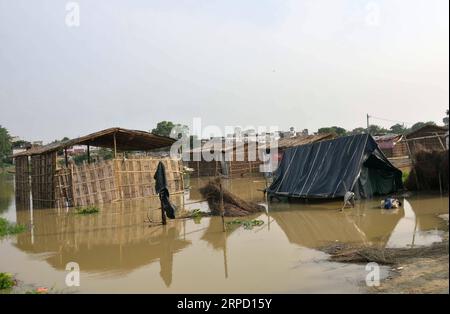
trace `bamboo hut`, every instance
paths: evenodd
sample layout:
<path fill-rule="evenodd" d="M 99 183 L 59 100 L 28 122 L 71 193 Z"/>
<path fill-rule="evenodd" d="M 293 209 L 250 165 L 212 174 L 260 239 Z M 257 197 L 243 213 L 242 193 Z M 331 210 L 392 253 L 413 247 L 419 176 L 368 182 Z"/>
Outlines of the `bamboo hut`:
<path fill-rule="evenodd" d="M 447 151 L 446 140 L 448 132 L 448 128 L 434 125 L 426 125 L 416 130 L 403 135 L 391 134 L 374 137 L 381 150 L 393 165 L 402 170 L 409 171 L 414 165 L 417 153 L 423 151 Z"/>
<path fill-rule="evenodd" d="M 178 193 L 183 191 L 182 165 L 179 159 L 149 157 L 149 156 L 134 156 L 125 159 L 123 152 L 145 152 L 170 146 L 176 140 L 141 131 L 118 128 L 112 128 L 67 141 L 54 143 L 40 147 L 34 147 L 26 151 L 13 156 L 16 167 L 16 197 L 25 201 L 31 192 L 33 207 L 38 208 L 84 206 L 130 199 L 143 198 L 156 195 L 153 176 L 156 170 L 157 164 L 161 161 L 165 164 L 170 193 Z M 87 145 L 87 161 L 80 165 L 69 162 L 67 149 L 76 145 Z M 113 159 L 93 162 L 91 158 L 91 147 L 110 148 L 113 152 Z M 58 153 L 63 155 L 64 159 L 62 163 L 57 162 Z"/>
<path fill-rule="evenodd" d="M 266 151 L 269 147 L 264 143 L 258 143 L 257 141 L 247 140 L 238 141 L 234 139 L 227 142 L 223 139 L 214 139 L 204 143 L 201 147 L 190 150 L 190 159 L 186 163 L 188 167 L 194 169 L 190 177 L 197 177 L 216 176 L 220 173 L 231 178 L 242 177 L 252 175 L 262 175 L 260 167 L 264 162 L 261 158 L 261 151 Z M 317 142 L 332 139 L 336 136 L 330 133 L 322 134 L 304 136 L 304 135 L 280 139 L 277 144 L 278 154 L 277 158 L 281 160 L 282 152 L 288 148 Z M 205 159 L 204 153 L 214 155 L 214 160 L 209 160 Z M 201 156 L 200 160 L 194 160 L 195 153 Z"/>

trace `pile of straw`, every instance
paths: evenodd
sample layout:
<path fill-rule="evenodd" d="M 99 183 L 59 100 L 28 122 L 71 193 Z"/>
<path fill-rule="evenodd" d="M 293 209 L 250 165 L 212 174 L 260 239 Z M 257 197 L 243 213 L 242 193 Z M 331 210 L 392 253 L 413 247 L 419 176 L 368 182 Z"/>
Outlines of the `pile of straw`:
<path fill-rule="evenodd" d="M 237 196 L 231 193 L 225 189 L 223 189 L 223 194 L 224 216 L 233 217 L 237 217 L 244 216 L 259 212 L 265 210 L 264 206 L 249 202 L 245 201 Z M 210 181 L 208 184 L 201 188 L 200 187 L 200 192 L 207 201 L 212 215 L 221 215 L 220 201 L 220 183 L 216 181 Z"/>
<path fill-rule="evenodd" d="M 425 247 L 405 248 L 389 248 L 363 247 L 357 248 L 336 246 L 334 247 L 323 249 L 323 250 L 331 255 L 330 259 L 335 262 L 352 263 L 362 263 L 375 262 L 382 265 L 390 265 L 397 264 L 403 260 L 412 258 L 429 257 L 437 257 L 445 255 L 448 255 L 448 240 L 440 243 L 436 243 L 430 246 Z"/>
<path fill-rule="evenodd" d="M 410 190 L 439 190 L 448 191 L 449 186 L 448 167 L 448 151 L 438 151 L 421 149 L 415 153 L 415 164 L 405 184 L 406 188 Z"/>

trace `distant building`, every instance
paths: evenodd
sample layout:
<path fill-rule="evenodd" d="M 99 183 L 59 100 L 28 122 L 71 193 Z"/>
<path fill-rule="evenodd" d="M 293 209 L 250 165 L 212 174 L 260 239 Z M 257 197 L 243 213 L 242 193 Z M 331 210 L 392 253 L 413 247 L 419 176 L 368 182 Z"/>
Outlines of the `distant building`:
<path fill-rule="evenodd" d="M 14 148 L 12 151 L 12 153 L 13 155 L 24 152 L 28 149 L 25 148 Z"/>
<path fill-rule="evenodd" d="M 304 134 L 302 133 L 306 130 L 307 133 L 308 133 L 307 129 L 301 132 L 296 132 L 296 131 L 295 127 L 291 127 L 290 126 L 289 131 L 281 131 L 280 134 L 280 138 L 288 138 L 295 137 L 301 135 L 306 135 Z"/>
<path fill-rule="evenodd" d="M 67 149 L 67 153 L 70 155 L 79 155 L 83 154 L 87 152 L 87 149 L 85 145 L 78 145 L 71 147 Z"/>
<path fill-rule="evenodd" d="M 299 136 L 307 136 L 309 135 L 309 131 L 308 129 L 304 129 L 300 132 L 297 132 L 296 135 Z"/>
<path fill-rule="evenodd" d="M 408 152 L 406 147 L 402 141 L 403 139 L 403 135 L 395 134 L 388 134 L 384 135 L 379 135 L 373 136 L 379 147 L 382 151 L 386 157 L 390 158 L 391 157 L 400 157 L 408 155 Z"/>

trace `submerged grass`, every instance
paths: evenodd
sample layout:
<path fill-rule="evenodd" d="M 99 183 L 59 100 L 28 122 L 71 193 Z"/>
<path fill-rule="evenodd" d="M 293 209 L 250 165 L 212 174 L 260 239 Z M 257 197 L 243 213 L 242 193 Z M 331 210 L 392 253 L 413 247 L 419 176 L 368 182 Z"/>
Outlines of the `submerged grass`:
<path fill-rule="evenodd" d="M 241 224 L 244 228 L 245 229 L 249 230 L 254 229 L 252 228 L 256 226 L 260 226 L 265 223 L 263 222 L 265 221 L 255 219 L 253 220 L 248 220 L 234 219 L 234 220 L 226 222 L 227 225 L 230 226 L 241 226 Z"/>
<path fill-rule="evenodd" d="M 402 173 L 402 181 L 404 185 L 408 180 L 410 173 L 409 171 L 405 171 L 405 169 Z"/>
<path fill-rule="evenodd" d="M 16 284 L 16 282 L 12 274 L 0 272 L 0 290 L 4 290 L 9 289 L 15 286 Z"/>
<path fill-rule="evenodd" d="M 82 207 L 76 208 L 76 214 L 81 215 L 86 215 L 95 214 L 99 212 L 100 211 L 98 207 L 94 206 L 89 206 L 87 207 Z"/>
<path fill-rule="evenodd" d="M 201 218 L 203 217 L 202 211 L 201 213 L 200 209 L 194 209 L 191 213 L 190 215 L 193 219 L 196 224 L 198 224 L 201 222 Z"/>
<path fill-rule="evenodd" d="M 8 235 L 16 234 L 22 232 L 26 230 L 26 226 L 22 225 L 11 223 L 5 219 L 0 217 L 0 237 Z"/>

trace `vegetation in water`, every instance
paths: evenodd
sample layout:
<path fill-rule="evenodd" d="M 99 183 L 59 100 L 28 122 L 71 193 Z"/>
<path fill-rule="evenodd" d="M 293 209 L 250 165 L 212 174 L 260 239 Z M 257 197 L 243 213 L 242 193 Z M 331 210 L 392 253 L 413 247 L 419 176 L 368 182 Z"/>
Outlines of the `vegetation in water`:
<path fill-rule="evenodd" d="M 86 215 L 95 214 L 99 212 L 100 211 L 98 207 L 94 206 L 89 206 L 87 207 L 80 207 L 76 209 L 76 214 L 82 215 Z"/>
<path fill-rule="evenodd" d="M 190 217 L 193 218 L 194 222 L 197 224 L 199 224 L 201 221 L 201 219 L 203 215 L 201 211 L 199 210 L 201 209 L 195 209 L 191 212 Z"/>
<path fill-rule="evenodd" d="M 404 185 L 407 181 L 410 174 L 410 172 L 408 171 L 403 171 L 402 174 L 402 181 Z"/>
<path fill-rule="evenodd" d="M 8 235 L 15 234 L 22 232 L 26 230 L 26 226 L 22 225 L 11 223 L 5 219 L 0 217 L 0 237 Z"/>
<path fill-rule="evenodd" d="M 10 289 L 11 288 L 16 285 L 16 281 L 13 276 L 13 274 L 0 272 L 0 290 Z"/>
<path fill-rule="evenodd" d="M 241 224 L 244 228 L 245 229 L 250 230 L 254 228 L 252 227 L 259 226 L 260 226 L 264 224 L 264 221 L 255 219 L 253 220 L 248 220 L 234 219 L 234 220 L 226 222 L 227 225 L 230 226 L 241 226 Z"/>

